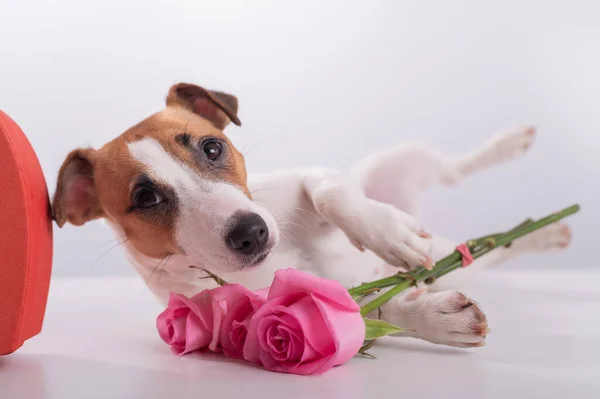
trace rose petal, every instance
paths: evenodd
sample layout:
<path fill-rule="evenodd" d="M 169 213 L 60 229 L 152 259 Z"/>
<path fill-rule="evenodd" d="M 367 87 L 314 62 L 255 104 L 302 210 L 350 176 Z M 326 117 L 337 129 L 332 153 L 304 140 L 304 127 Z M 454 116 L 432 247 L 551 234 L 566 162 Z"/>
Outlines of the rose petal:
<path fill-rule="evenodd" d="M 293 361 L 304 361 L 304 357 L 310 358 L 316 354 L 316 351 L 309 345 L 308 349 L 304 343 L 304 339 L 303 335 L 299 336 L 296 332 L 290 329 L 286 325 L 281 325 L 278 327 L 280 331 L 282 335 L 285 333 L 289 342 L 288 347 L 288 354 L 287 358 Z"/>
<path fill-rule="evenodd" d="M 227 305 L 226 300 L 216 300 L 216 299 L 212 301 L 213 327 L 212 325 L 212 338 L 209 344 L 209 349 L 214 352 L 220 352 L 219 337 L 220 339 L 220 331 L 224 313 L 228 312 L 227 311 Z"/>
<path fill-rule="evenodd" d="M 271 350 L 270 343 L 270 336 L 269 334 L 274 326 L 276 326 L 278 322 L 277 317 L 272 315 L 264 318 L 258 322 L 258 342 L 262 350 L 267 352 Z"/>
<path fill-rule="evenodd" d="M 171 325 L 173 330 L 173 333 L 170 344 L 175 345 L 185 345 L 186 328 L 187 324 L 187 318 L 182 315 L 179 315 L 174 317 L 171 321 Z M 187 313 L 189 314 L 189 310 Z"/>
<path fill-rule="evenodd" d="M 233 356 L 242 358 L 243 347 L 246 341 L 247 335 L 248 321 L 244 320 L 243 322 L 233 321 L 231 332 L 229 333 L 228 340 L 231 346 L 226 350 L 225 346 L 223 346 L 224 352 L 227 356 L 233 357 Z"/>
<path fill-rule="evenodd" d="M 360 309 L 359 305 L 354 301 L 348 292 L 339 282 L 322 278 L 290 268 L 277 271 L 269 292 L 268 300 L 278 297 L 289 297 L 297 293 L 316 294 L 324 298 L 337 304 L 342 308 L 349 311 L 358 312 Z"/>
<path fill-rule="evenodd" d="M 168 344 L 172 344 L 175 334 L 180 334 L 179 330 L 176 332 L 173 325 L 173 319 L 177 311 L 183 310 L 185 313 L 181 315 L 181 314 L 177 317 L 186 317 L 189 308 L 182 300 L 183 296 L 179 294 L 171 293 L 167 308 L 157 317 L 157 328 L 161 339 Z"/>
<path fill-rule="evenodd" d="M 336 346 L 336 350 L 331 358 L 321 363 L 320 367 L 314 370 L 314 373 L 321 374 L 332 367 L 343 364 L 352 358 L 358 352 L 364 341 L 366 327 L 363 319 L 360 313 L 352 312 L 340 312 L 339 309 L 332 307 L 330 303 L 315 296 L 314 302 L 320 309 L 323 319 L 327 324 L 328 331 L 332 334 L 332 338 Z"/>
<path fill-rule="evenodd" d="M 188 298 L 184 296 L 181 296 L 180 300 L 200 319 L 205 328 L 212 330 L 213 322 L 213 315 L 211 299 L 210 292 L 209 290 L 205 290 L 191 298 Z"/>
<path fill-rule="evenodd" d="M 269 348 L 269 352 L 273 359 L 279 362 L 283 362 L 288 360 L 287 349 L 288 345 L 279 334 L 278 327 L 276 324 L 272 324 L 267 331 L 267 340 Z"/>
<path fill-rule="evenodd" d="M 254 296 L 252 297 L 254 298 L 263 304 L 267 299 L 270 288 L 271 287 L 266 287 L 264 288 L 259 290 L 253 291 Z"/>
<path fill-rule="evenodd" d="M 187 323 L 185 331 L 186 332 L 185 339 L 185 349 L 178 354 L 182 355 L 205 348 L 209 345 L 213 336 L 212 330 L 208 329 L 201 319 L 194 313 L 190 312 L 187 319 Z"/>
<path fill-rule="evenodd" d="M 272 314 L 272 310 L 277 307 L 286 302 L 287 298 L 280 297 L 268 301 L 254 313 L 249 322 L 247 336 L 243 351 L 243 358 L 250 362 L 257 363 L 261 362 L 261 346 L 259 340 L 258 328 L 261 321 L 268 315 Z"/>
<path fill-rule="evenodd" d="M 278 346 L 280 350 L 281 353 L 285 353 L 287 358 L 289 358 L 289 350 L 291 341 L 291 337 L 288 331 L 285 330 L 285 326 L 278 325 L 277 328 L 277 333 L 278 335 L 274 338 L 278 340 Z"/>
<path fill-rule="evenodd" d="M 272 371 L 276 371 L 276 367 L 280 367 L 280 363 L 274 359 L 273 358 L 268 351 L 261 350 L 260 352 L 259 350 L 259 358 L 257 362 L 258 363 L 262 364 L 263 367 L 268 370 Z"/>
<path fill-rule="evenodd" d="M 236 303 L 232 304 L 222 321 L 220 331 L 220 344 L 225 355 L 230 357 L 239 358 L 243 358 L 243 349 L 247 336 L 247 329 L 249 324 L 249 320 L 256 310 L 265 303 L 267 292 L 252 292 L 245 290 L 242 297 L 237 299 Z"/>
<path fill-rule="evenodd" d="M 172 313 L 168 308 L 160 314 L 157 318 L 157 322 L 156 323 L 158 332 L 160 337 L 165 343 L 169 344 L 173 341 L 173 337 L 175 333 L 172 321 Z"/>
<path fill-rule="evenodd" d="M 324 321 L 320 310 L 311 296 L 306 296 L 290 306 L 283 311 L 294 319 L 298 324 L 298 328 L 294 331 L 301 331 L 304 336 L 304 342 L 308 342 L 314 350 L 323 356 L 332 354 L 336 349 L 336 344 L 332 338 L 329 325 Z M 303 361 L 309 361 L 312 359 L 303 357 Z"/>
<path fill-rule="evenodd" d="M 213 338 L 209 346 L 209 349 L 214 352 L 220 352 L 221 347 L 220 342 L 220 332 L 224 317 L 235 304 L 251 293 L 248 289 L 238 284 L 228 284 L 214 289 L 209 292 L 212 298 L 213 322 Z"/>
<path fill-rule="evenodd" d="M 230 309 L 240 300 L 244 298 L 256 296 L 256 294 L 239 284 L 226 284 L 226 285 L 213 289 L 210 292 L 212 298 L 220 303 L 225 313 Z"/>

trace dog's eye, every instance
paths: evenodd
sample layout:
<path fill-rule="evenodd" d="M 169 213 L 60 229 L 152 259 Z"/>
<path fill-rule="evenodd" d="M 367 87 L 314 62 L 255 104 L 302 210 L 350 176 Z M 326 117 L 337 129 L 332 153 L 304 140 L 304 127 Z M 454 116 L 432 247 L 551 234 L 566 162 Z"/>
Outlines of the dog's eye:
<path fill-rule="evenodd" d="M 163 202 L 163 198 L 150 188 L 142 187 L 136 191 L 134 198 L 134 207 L 137 208 L 146 209 L 151 208 Z"/>
<path fill-rule="evenodd" d="M 215 141 L 208 141 L 203 144 L 203 151 L 207 158 L 211 161 L 215 161 L 221 156 L 222 152 L 222 146 L 219 142 Z"/>

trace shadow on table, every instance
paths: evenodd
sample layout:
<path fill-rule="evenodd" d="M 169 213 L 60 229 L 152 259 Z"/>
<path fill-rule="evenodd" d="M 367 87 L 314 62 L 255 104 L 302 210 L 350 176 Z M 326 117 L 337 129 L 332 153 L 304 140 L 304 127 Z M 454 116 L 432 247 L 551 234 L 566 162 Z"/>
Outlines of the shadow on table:
<path fill-rule="evenodd" d="M 400 353 L 428 354 L 450 356 L 468 356 L 473 354 L 477 349 L 466 349 L 434 344 L 412 338 L 385 338 L 387 339 L 382 339 L 376 342 L 375 347 L 385 348 L 385 350 L 397 351 Z"/>

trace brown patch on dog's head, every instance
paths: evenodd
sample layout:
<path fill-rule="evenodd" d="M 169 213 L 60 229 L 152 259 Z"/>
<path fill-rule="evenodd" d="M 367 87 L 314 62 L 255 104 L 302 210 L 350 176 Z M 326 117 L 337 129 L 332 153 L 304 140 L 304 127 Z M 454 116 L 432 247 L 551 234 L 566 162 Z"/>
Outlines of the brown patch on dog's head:
<path fill-rule="evenodd" d="M 211 91 L 195 85 L 184 83 L 178 83 L 171 87 L 166 100 L 167 106 L 175 107 L 179 106 L 187 109 L 205 118 L 210 121 L 218 128 L 222 130 L 231 122 L 241 127 L 241 122 L 237 116 L 238 106 L 238 101 L 235 96 L 225 93 L 217 91 Z"/>
<path fill-rule="evenodd" d="M 120 227 L 129 241 L 137 250 L 150 257 L 159 258 L 171 253 L 182 253 L 182 249 L 177 240 L 176 227 L 181 201 L 179 190 L 185 190 L 181 181 L 169 181 L 150 166 L 155 160 L 149 158 L 147 163 L 131 153 L 131 144 L 144 141 L 151 148 L 156 145 L 159 152 L 168 154 L 170 160 L 190 172 L 192 180 L 224 183 L 238 189 L 249 199 L 250 194 L 246 185 L 247 178 L 244 158 L 222 131 L 231 122 L 237 125 L 242 124 L 237 116 L 238 103 L 236 97 L 224 93 L 212 91 L 191 84 L 179 83 L 171 88 L 167 97 L 165 109 L 145 119 L 99 149 L 77 149 L 69 154 L 60 169 L 53 204 L 53 211 L 56 222 L 61 227 L 67 222 L 78 226 L 95 219 L 104 217 Z M 139 206 L 140 194 L 146 206 L 152 198 L 150 192 L 155 193 L 162 201 L 146 209 Z M 211 159 L 218 152 L 218 157 Z"/>
<path fill-rule="evenodd" d="M 94 181 L 94 173 L 93 160 L 92 156 L 95 150 L 91 149 L 77 149 L 68 154 L 59 172 L 56 191 L 54 195 L 52 208 L 53 212 L 53 218 L 61 228 L 67 221 L 77 226 L 82 225 L 86 222 L 103 216 L 103 212 L 97 197 L 96 187 Z"/>

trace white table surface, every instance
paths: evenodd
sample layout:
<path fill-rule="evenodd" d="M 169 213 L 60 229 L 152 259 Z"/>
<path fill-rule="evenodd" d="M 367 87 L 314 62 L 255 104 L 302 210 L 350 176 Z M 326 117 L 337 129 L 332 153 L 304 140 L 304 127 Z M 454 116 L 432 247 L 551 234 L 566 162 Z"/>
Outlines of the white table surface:
<path fill-rule="evenodd" d="M 600 273 L 550 272 L 541 270 L 533 272 L 513 272 L 491 271 L 481 274 L 476 284 L 462 291 L 478 301 L 487 314 L 492 330 L 485 347 L 471 350 L 457 349 L 430 344 L 411 339 L 385 339 L 371 350 L 378 360 L 358 358 L 319 377 L 304 377 L 272 373 L 218 356 L 194 355 L 178 358 L 160 341 L 154 326 L 155 317 L 162 310 L 137 278 L 93 279 L 55 279 L 52 284 L 44 331 L 14 354 L 0 358 L 0 399 L 185 398 L 423 398 L 600 398 Z"/>

